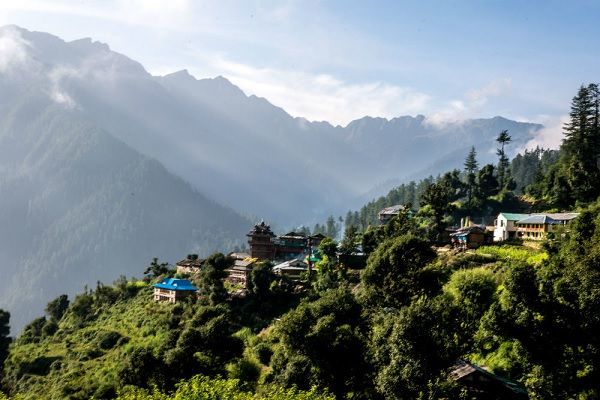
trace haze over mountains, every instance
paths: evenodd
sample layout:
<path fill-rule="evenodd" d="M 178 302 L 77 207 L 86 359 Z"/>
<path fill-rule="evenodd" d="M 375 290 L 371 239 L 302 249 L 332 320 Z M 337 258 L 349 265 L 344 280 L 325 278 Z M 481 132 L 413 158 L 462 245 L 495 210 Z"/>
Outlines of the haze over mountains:
<path fill-rule="evenodd" d="M 248 96 L 225 78 L 196 79 L 184 70 L 161 77 L 152 76 L 138 63 L 109 49 L 107 45 L 85 39 L 67 42 L 51 35 L 11 26 L 1 28 L 0 95 L 0 271 L 5 277 L 0 284 L 0 307 L 12 310 L 16 327 L 40 313 L 45 303 L 57 294 L 78 292 L 84 283 L 93 284 L 99 279 L 109 283 L 120 274 L 139 275 L 153 255 L 172 262 L 194 250 L 203 255 L 215 250 L 227 250 L 241 243 L 252 219 L 263 218 L 285 228 L 315 221 L 359 206 L 365 197 L 383 193 L 393 184 L 460 166 L 471 144 L 476 145 L 481 163 L 495 160 L 494 139 L 500 130 L 509 129 L 516 149 L 528 142 L 541 125 L 516 122 L 499 117 L 434 125 L 423 116 L 387 119 L 366 117 L 342 127 L 293 117 L 261 97 Z"/>

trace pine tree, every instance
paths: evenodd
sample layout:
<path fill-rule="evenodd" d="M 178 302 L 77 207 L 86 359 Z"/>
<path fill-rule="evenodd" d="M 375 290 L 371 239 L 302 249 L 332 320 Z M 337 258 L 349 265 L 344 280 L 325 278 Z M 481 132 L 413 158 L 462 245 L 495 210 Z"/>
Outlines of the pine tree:
<path fill-rule="evenodd" d="M 354 225 L 350 225 L 345 228 L 344 237 L 340 244 L 340 250 L 342 254 L 354 254 L 357 250 L 357 246 L 359 237 L 358 236 L 358 231 Z"/>
<path fill-rule="evenodd" d="M 572 190 L 575 199 L 585 202 L 593 201 L 600 193 L 600 188 L 598 184 L 600 177 L 600 170 L 598 165 L 600 157 L 600 132 L 599 121 L 600 95 L 597 83 L 586 86 L 581 86 L 577 94 L 573 99 L 571 105 L 570 120 L 564 127 L 564 133 L 563 148 L 565 152 L 565 173 L 568 184 Z"/>
<path fill-rule="evenodd" d="M 506 154 L 505 150 L 505 146 L 509 144 L 512 139 L 507 130 L 503 130 L 499 135 L 496 140 L 500 144 L 500 148 L 497 149 L 497 155 L 499 156 L 498 173 L 498 177 L 499 191 L 503 190 L 509 181 L 509 160 Z"/>
<path fill-rule="evenodd" d="M 10 312 L 0 309 L 0 371 L 1 373 L 4 361 L 7 357 L 9 353 L 9 347 L 12 340 L 10 337 L 10 328 L 9 324 L 10 318 Z"/>
<path fill-rule="evenodd" d="M 332 238 L 336 238 L 337 237 L 338 229 L 335 218 L 331 215 L 327 218 L 326 225 L 325 235 Z"/>
<path fill-rule="evenodd" d="M 478 163 L 476 159 L 476 151 L 474 146 L 472 146 L 470 151 L 466 158 L 464 163 L 464 167 L 466 182 L 465 182 L 467 190 L 467 206 L 469 211 L 471 211 L 476 182 L 476 174 L 478 170 Z"/>

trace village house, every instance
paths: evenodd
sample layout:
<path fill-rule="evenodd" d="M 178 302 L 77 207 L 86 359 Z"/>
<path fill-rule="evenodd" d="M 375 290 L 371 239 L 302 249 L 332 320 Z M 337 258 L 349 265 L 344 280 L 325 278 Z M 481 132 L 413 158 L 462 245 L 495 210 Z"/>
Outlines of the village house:
<path fill-rule="evenodd" d="M 251 231 L 247 234 L 249 247 L 249 256 L 253 258 L 272 261 L 277 260 L 283 261 L 296 259 L 308 254 L 321 243 L 325 236 L 321 234 L 306 236 L 305 234 L 292 231 L 284 235 L 278 237 L 271 231 L 270 226 L 261 221 L 261 223 L 255 225 Z"/>
<path fill-rule="evenodd" d="M 384 224 L 390 221 L 393 217 L 397 216 L 403 211 L 407 208 L 403 205 L 394 205 L 394 206 L 383 208 L 378 214 L 378 218 L 381 223 Z"/>
<path fill-rule="evenodd" d="M 309 236 L 308 241 L 308 245 L 312 247 L 318 247 L 323 240 L 324 238 L 325 240 L 326 236 L 320 233 L 319 233 Z"/>
<path fill-rule="evenodd" d="M 166 278 L 159 283 L 153 285 L 154 289 L 154 300 L 158 302 L 166 302 L 175 303 L 195 294 L 198 289 L 187 279 Z"/>
<path fill-rule="evenodd" d="M 524 400 L 528 398 L 526 389 L 517 383 L 490 372 L 481 367 L 463 360 L 460 360 L 451 367 L 449 374 L 450 378 L 465 388 L 470 395 L 477 399 L 504 400 Z"/>
<path fill-rule="evenodd" d="M 300 279 L 302 274 L 308 270 L 308 264 L 300 259 L 295 259 L 283 262 L 273 267 L 273 272 L 277 275 L 285 277 L 294 280 Z"/>
<path fill-rule="evenodd" d="M 186 274 L 192 276 L 196 276 L 198 275 L 205 260 L 199 258 L 197 254 L 189 254 L 185 259 L 180 261 L 176 263 L 176 272 L 179 274 Z"/>
<path fill-rule="evenodd" d="M 545 238 L 549 232 L 557 231 L 559 227 L 567 225 L 580 214 L 571 212 L 563 213 L 538 213 L 534 214 L 508 213 L 503 213 L 499 214 L 494 223 L 494 241 L 501 241 L 518 238 L 523 239 L 541 240 Z"/>
<path fill-rule="evenodd" d="M 244 253 L 231 253 L 230 257 L 234 258 L 234 263 L 232 267 L 226 270 L 228 274 L 227 280 L 232 283 L 236 284 L 240 284 L 246 286 L 249 276 L 255 264 L 258 260 L 257 258 L 253 258 Z M 232 257 L 232 254 L 235 254 L 235 257 Z M 244 256 L 248 256 L 249 257 L 240 258 Z"/>
<path fill-rule="evenodd" d="M 492 238 L 491 237 L 483 226 L 474 225 L 459 229 L 455 232 L 450 234 L 450 239 L 453 247 L 465 250 L 477 248 L 489 242 L 488 238 Z"/>
<path fill-rule="evenodd" d="M 254 227 L 247 235 L 249 239 L 248 242 L 250 250 L 250 257 L 260 259 L 272 260 L 275 256 L 275 241 L 274 243 L 275 234 L 271 231 L 270 226 L 261 221 L 261 223 L 255 225 Z"/>
<path fill-rule="evenodd" d="M 303 234 L 292 231 L 275 239 L 276 249 L 275 259 L 289 260 L 298 257 L 306 251 L 308 242 L 308 238 Z"/>

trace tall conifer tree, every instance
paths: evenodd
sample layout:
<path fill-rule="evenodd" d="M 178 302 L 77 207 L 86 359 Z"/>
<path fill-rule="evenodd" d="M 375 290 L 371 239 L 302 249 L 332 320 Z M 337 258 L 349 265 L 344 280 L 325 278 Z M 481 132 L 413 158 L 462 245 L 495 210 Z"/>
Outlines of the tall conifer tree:
<path fill-rule="evenodd" d="M 567 180 L 574 194 L 574 198 L 584 202 L 594 201 L 600 193 L 600 170 L 598 165 L 600 158 L 600 133 L 599 120 L 600 96 L 598 84 L 591 84 L 587 86 L 581 86 L 577 94 L 572 101 L 569 121 L 564 127 L 564 134 L 563 147 L 566 159 L 565 167 Z"/>
<path fill-rule="evenodd" d="M 509 181 L 509 160 L 506 154 L 505 150 L 505 146 L 509 144 L 512 139 L 507 130 L 503 130 L 499 135 L 496 141 L 500 144 L 500 148 L 497 149 L 497 154 L 499 157 L 498 171 L 498 175 L 499 191 L 503 190 Z"/>
<path fill-rule="evenodd" d="M 464 165 L 465 177 L 466 181 L 467 197 L 467 207 L 470 212 L 472 208 L 473 195 L 475 190 L 476 180 L 476 175 L 478 168 L 478 163 L 476 159 L 476 151 L 474 146 L 472 146 L 470 151 L 465 160 Z"/>

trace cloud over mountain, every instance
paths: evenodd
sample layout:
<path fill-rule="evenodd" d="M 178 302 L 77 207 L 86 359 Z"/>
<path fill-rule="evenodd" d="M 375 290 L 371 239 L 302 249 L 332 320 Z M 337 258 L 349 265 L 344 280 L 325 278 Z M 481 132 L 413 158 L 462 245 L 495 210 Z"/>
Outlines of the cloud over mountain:
<path fill-rule="evenodd" d="M 145 260 L 157 255 L 170 261 L 191 250 L 206 253 L 239 245 L 250 222 L 231 209 L 254 218 L 265 218 L 281 229 L 322 220 L 328 214 L 340 214 L 361 204 L 365 193 L 378 196 L 395 183 L 462 165 L 462 161 L 472 143 L 476 146 L 482 163 L 494 160 L 495 137 L 503 128 L 511 131 L 515 149 L 528 143 L 541 125 L 511 121 L 501 117 L 432 124 L 423 115 L 388 118 L 361 117 L 342 127 L 295 117 L 263 97 L 249 96 L 225 78 L 197 79 L 185 70 L 159 77 L 149 74 L 140 63 L 112 50 L 105 44 L 86 39 L 66 42 L 56 36 L 9 26 L 0 29 L 0 116 L 0 237 L 0 257 L 13 286 L 25 282 L 42 285 L 43 291 L 20 300 L 15 291 L 6 291 L 0 302 L 20 310 L 34 310 L 65 288 L 117 277 L 119 273 L 138 274 Z M 350 116 L 361 112 L 365 104 L 391 117 L 394 113 L 383 98 L 395 100 L 398 108 L 423 107 L 428 96 L 409 89 L 383 85 L 351 85 L 327 75 L 293 75 L 273 69 L 262 70 L 220 61 L 224 71 L 235 79 L 267 82 L 266 75 L 276 76 L 273 89 L 281 101 L 298 96 L 313 109 L 340 108 Z M 493 94 L 490 88 L 470 95 L 474 104 Z M 1 227 L 18 226 L 16 232 Z"/>

